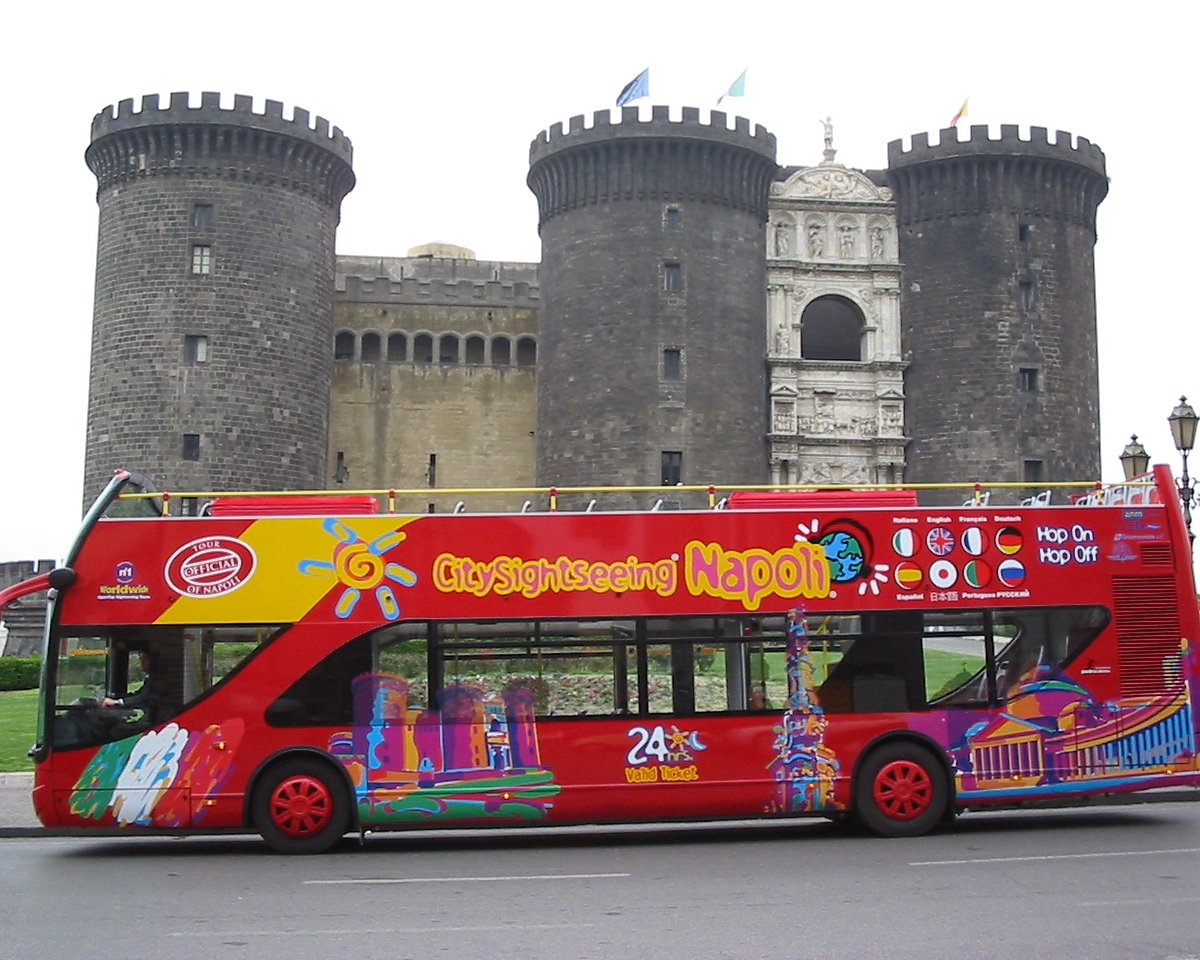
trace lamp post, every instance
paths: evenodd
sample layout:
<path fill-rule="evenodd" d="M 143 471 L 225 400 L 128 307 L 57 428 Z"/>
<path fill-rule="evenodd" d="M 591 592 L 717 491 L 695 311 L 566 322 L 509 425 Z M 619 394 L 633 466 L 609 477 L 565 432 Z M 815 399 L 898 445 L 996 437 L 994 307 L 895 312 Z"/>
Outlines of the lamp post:
<path fill-rule="evenodd" d="M 1191 406 L 1187 403 L 1186 398 L 1181 396 L 1180 403 L 1172 411 L 1168 419 L 1173 441 L 1182 458 L 1182 475 L 1179 481 L 1179 491 L 1189 534 L 1190 541 L 1194 541 L 1191 526 L 1191 509 L 1194 493 L 1191 480 L 1188 473 L 1188 456 L 1194 446 L 1199 418 Z"/>
<path fill-rule="evenodd" d="M 1135 433 L 1118 458 L 1121 462 L 1125 479 L 1130 480 L 1145 474 L 1149 468 L 1150 457 L 1143 445 L 1139 442 Z"/>

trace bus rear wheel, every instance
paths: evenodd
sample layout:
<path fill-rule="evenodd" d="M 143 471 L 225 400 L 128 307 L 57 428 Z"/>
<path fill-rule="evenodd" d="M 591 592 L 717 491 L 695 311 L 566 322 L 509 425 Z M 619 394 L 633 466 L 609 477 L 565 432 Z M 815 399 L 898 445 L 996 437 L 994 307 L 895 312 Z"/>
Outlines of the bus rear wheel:
<path fill-rule="evenodd" d="M 911 837 L 927 833 L 944 818 L 949 800 L 947 777 L 943 767 L 928 749 L 913 743 L 888 743 L 874 750 L 864 760 L 855 784 L 855 815 L 862 824 L 878 835 L 889 837 Z"/>
<path fill-rule="evenodd" d="M 278 852 L 293 854 L 312 854 L 324 852 L 333 847 L 346 832 L 349 821 L 349 808 L 345 790 L 333 771 L 326 765 L 306 758 L 296 758 L 280 762 L 266 771 L 255 793 L 252 809 L 254 824 L 268 845 Z"/>

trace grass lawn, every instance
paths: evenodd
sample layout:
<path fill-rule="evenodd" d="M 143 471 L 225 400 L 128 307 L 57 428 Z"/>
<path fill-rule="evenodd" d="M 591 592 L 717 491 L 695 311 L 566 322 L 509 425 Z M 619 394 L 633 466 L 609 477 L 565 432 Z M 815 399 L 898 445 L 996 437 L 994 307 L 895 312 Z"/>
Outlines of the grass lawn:
<path fill-rule="evenodd" d="M 0 692 L 0 772 L 12 772 L 33 771 L 33 761 L 26 755 L 36 736 L 36 716 L 38 691 L 34 690 Z"/>

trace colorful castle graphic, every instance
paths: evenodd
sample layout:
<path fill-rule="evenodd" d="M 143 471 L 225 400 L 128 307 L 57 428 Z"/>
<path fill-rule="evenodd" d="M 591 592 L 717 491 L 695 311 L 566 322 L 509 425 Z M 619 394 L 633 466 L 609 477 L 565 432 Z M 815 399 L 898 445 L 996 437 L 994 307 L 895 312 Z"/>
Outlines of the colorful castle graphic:
<path fill-rule="evenodd" d="M 788 682 L 788 707 L 779 723 L 774 727 L 776 756 L 767 764 L 776 783 L 775 797 L 767 810 L 774 812 L 796 812 L 826 809 L 833 805 L 833 787 L 839 764 L 835 753 L 824 741 L 828 721 L 818 701 L 810 651 L 810 636 L 807 630 L 803 611 L 794 610 L 788 616 L 786 669 Z"/>
<path fill-rule="evenodd" d="M 353 728 L 331 736 L 330 748 L 351 774 L 363 822 L 510 818 L 527 820 L 544 817 L 550 807 L 549 799 L 559 792 L 550 771 L 541 765 L 534 714 L 535 692 L 531 684 L 511 683 L 496 695 L 473 683 L 458 682 L 441 689 L 439 709 L 410 704 L 410 687 L 406 678 L 389 673 L 368 673 L 353 680 Z"/>
<path fill-rule="evenodd" d="M 1052 794 L 1102 786 L 1153 786 L 1152 780 L 1185 771 L 1200 770 L 1197 754 L 1194 704 L 1197 681 L 1196 653 L 1184 639 L 1178 656 L 1169 657 L 1163 668 L 1174 681 L 1169 692 L 1156 696 L 1097 702 L 1084 685 L 1040 666 L 1033 666 L 1010 691 L 1003 709 L 991 719 L 974 724 L 951 750 L 960 794 L 983 798 L 1018 797 L 1029 792 Z"/>

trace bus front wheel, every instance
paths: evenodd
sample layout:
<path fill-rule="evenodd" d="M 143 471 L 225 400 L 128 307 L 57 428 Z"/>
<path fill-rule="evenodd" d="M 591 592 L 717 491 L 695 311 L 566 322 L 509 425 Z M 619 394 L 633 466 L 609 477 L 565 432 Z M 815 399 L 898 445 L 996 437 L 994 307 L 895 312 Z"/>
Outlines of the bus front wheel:
<path fill-rule="evenodd" d="M 874 750 L 864 760 L 855 784 L 855 814 L 862 824 L 878 835 L 890 837 L 913 837 L 929 832 L 944 817 L 949 800 L 947 777 L 943 767 L 929 750 L 915 743 L 898 742 L 885 744 Z"/>
<path fill-rule="evenodd" d="M 265 772 L 254 794 L 253 811 L 254 824 L 268 845 L 278 852 L 293 854 L 312 854 L 324 852 L 333 847 L 346 832 L 349 821 L 349 807 L 343 786 L 328 765 L 300 757 L 282 761 Z"/>

